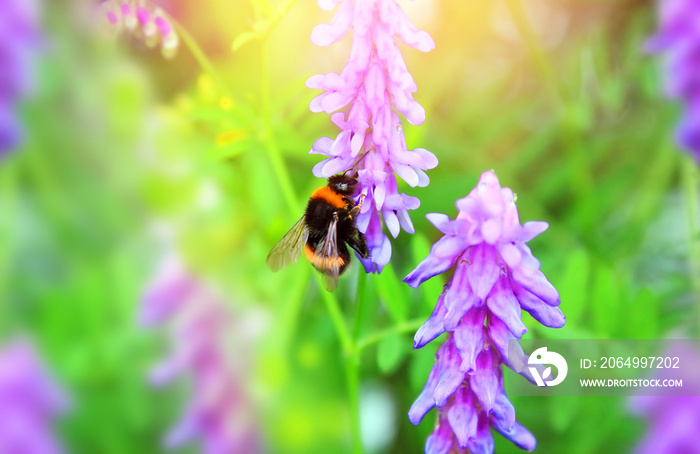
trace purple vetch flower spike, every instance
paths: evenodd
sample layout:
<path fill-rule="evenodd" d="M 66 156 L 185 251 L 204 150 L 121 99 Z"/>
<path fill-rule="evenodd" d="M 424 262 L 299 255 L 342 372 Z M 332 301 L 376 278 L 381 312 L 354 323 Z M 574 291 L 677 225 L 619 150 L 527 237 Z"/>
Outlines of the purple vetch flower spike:
<path fill-rule="evenodd" d="M 493 171 L 486 171 L 481 176 L 478 184 L 466 197 L 457 201 L 458 214 L 454 221 L 444 214 L 428 214 L 427 219 L 445 235 L 433 245 L 429 254 L 403 281 L 415 288 L 426 280 L 455 267 L 453 277 L 447 282 L 432 314 L 416 334 L 414 348 L 420 348 L 443 333 L 448 332 L 446 342 L 438 349 L 437 359 L 425 388 L 409 412 L 410 421 L 416 425 L 431 408 L 438 407 L 438 424 L 426 447 L 426 453 L 439 452 L 446 446 L 445 422 L 450 424 L 453 438 L 450 452 L 493 453 L 494 442 L 489 427 L 493 428 L 522 449 L 533 450 L 536 444 L 534 436 L 515 421 L 515 410 L 505 394 L 503 384 L 502 363 L 532 381 L 526 366 L 528 357 L 517 342 L 509 342 L 521 338 L 527 330 L 520 317 L 524 309 L 545 326 L 559 328 L 567 321 L 560 309 L 558 292 L 539 269 L 541 264 L 532 254 L 526 243 L 547 229 L 546 222 L 528 222 L 521 226 L 513 192 L 501 186 Z"/>
<path fill-rule="evenodd" d="M 54 380 L 43 366 L 37 352 L 27 340 L 17 340 L 0 348 L 0 453 L 57 454 L 64 452 L 59 442 L 52 433 L 51 426 L 54 419 L 67 411 L 69 407 L 68 395 Z"/>
<path fill-rule="evenodd" d="M 494 440 L 489 428 L 493 428 L 521 448 L 530 451 L 536 448 L 536 438 L 515 420 L 515 409 L 505 394 L 500 354 L 486 340 L 479 354 L 476 369 L 472 375 L 462 374 L 462 380 L 455 380 L 455 370 L 460 367 L 462 360 L 454 344 L 454 335 L 449 335 L 436 354 L 436 361 L 424 390 L 409 411 L 409 418 L 413 424 L 418 424 L 431 408 L 437 407 L 438 422 L 431 436 L 426 440 L 425 454 L 438 454 L 494 453 Z M 450 396 L 442 402 L 428 398 L 432 390 L 435 395 L 441 386 L 447 386 Z M 445 353 L 452 350 L 450 354 Z"/>
<path fill-rule="evenodd" d="M 33 56 L 38 53 L 41 42 L 41 34 L 39 22 L 39 2 L 32 0 L 8 0 L 3 2 L 0 18 L 0 72 L 0 159 L 11 150 L 21 143 L 23 134 L 17 114 L 17 108 L 20 101 L 30 94 L 33 83 Z"/>
<path fill-rule="evenodd" d="M 689 152 L 700 163 L 700 83 L 700 62 L 698 58 L 700 51 L 700 34 L 698 30 L 697 18 L 700 13 L 700 4 L 694 0 L 659 0 L 659 31 L 647 42 L 646 49 L 652 53 L 665 53 L 665 90 L 668 97 L 682 101 L 684 111 L 684 116 L 676 130 L 676 138 L 680 146 Z"/>
<path fill-rule="evenodd" d="M 423 148 L 408 150 L 399 113 L 412 125 L 421 125 L 425 119 L 425 109 L 412 97 L 418 88 L 407 69 L 397 43 L 397 37 L 408 45 L 424 52 L 434 49 L 435 44 L 427 32 L 416 29 L 395 0 L 318 0 L 319 7 L 329 10 L 339 5 L 333 21 L 314 27 L 311 37 L 312 42 L 320 46 L 328 46 L 338 41 L 352 29 L 353 40 L 349 59 L 342 72 L 311 76 L 306 83 L 307 87 L 325 91 L 310 102 L 310 111 L 331 113 L 331 121 L 341 129 L 335 139 L 324 137 L 314 143 L 311 152 L 328 156 L 314 167 L 313 174 L 323 179 L 348 170 L 354 165 L 358 175 L 358 192 L 366 197 L 357 222 L 358 229 L 365 234 L 370 254 L 368 259 L 361 259 L 366 271 L 379 273 L 391 258 L 391 243 L 382 228 L 382 219 L 394 239 L 402 229 L 409 233 L 415 233 L 407 210 L 416 209 L 420 203 L 418 199 L 398 192 L 397 175 L 412 187 L 425 187 L 430 181 L 425 171 L 438 165 L 437 157 Z M 337 111 L 349 105 L 347 114 Z"/>
<path fill-rule="evenodd" d="M 163 11 L 158 7 L 147 0 L 106 0 L 100 6 L 100 15 L 106 19 L 111 28 L 118 32 L 124 30 L 143 42 L 149 47 L 154 47 L 160 43 L 161 53 L 166 58 L 173 58 L 179 46 L 179 37 L 173 30 L 173 26 Z"/>
<path fill-rule="evenodd" d="M 255 454 L 262 452 L 261 437 L 251 417 L 251 406 L 244 387 L 241 365 L 246 356 L 241 350 L 229 352 L 229 345 L 241 347 L 245 340 L 229 338 L 231 333 L 239 333 L 243 330 L 236 326 L 227 305 L 208 288 L 186 271 L 177 259 L 169 258 L 165 263 L 145 293 L 139 321 L 145 326 L 164 325 L 170 329 L 173 349 L 169 356 L 160 361 L 151 371 L 149 379 L 154 386 L 163 386 L 183 376 L 187 377 L 191 385 L 190 398 L 179 421 L 165 436 L 164 444 L 167 449 L 176 449 L 193 440 L 198 440 L 202 447 L 201 452 L 208 454 L 225 454 L 235 452 Z M 232 353 L 237 363 L 232 363 L 226 353 Z"/>

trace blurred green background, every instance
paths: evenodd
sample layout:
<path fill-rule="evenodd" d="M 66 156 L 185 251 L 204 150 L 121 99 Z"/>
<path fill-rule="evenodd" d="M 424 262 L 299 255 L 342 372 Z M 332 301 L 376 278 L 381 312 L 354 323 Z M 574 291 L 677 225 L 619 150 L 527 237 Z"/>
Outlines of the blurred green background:
<path fill-rule="evenodd" d="M 309 193 L 323 182 L 310 174 L 319 157 L 306 154 L 317 137 L 338 133 L 326 114 L 309 113 L 308 103 L 317 93 L 303 85 L 310 75 L 343 69 L 351 40 L 319 49 L 308 41 L 312 27 L 333 17 L 311 1 L 217 0 L 160 3 L 189 32 L 216 72 L 202 68 L 183 38 L 177 57 L 169 61 L 128 35 L 108 36 L 93 3 L 59 0 L 44 3 L 46 43 L 38 69 L 37 93 L 21 108 L 28 139 L 0 168 L 0 330 L 3 340 L 21 332 L 35 338 L 56 376 L 73 395 L 74 408 L 57 429 L 72 453 L 159 453 L 162 435 L 178 419 L 189 385 L 153 390 L 146 381 L 147 370 L 168 350 L 163 332 L 138 326 L 140 299 L 168 246 L 161 232 L 170 231 L 185 262 L 194 273 L 221 290 L 236 317 L 263 313 L 260 334 L 230 349 L 232 362 L 246 361 L 244 388 L 254 405 L 250 413 L 271 453 L 350 453 L 352 413 L 347 392 L 344 354 L 327 309 L 329 302 L 306 262 L 273 275 L 264 264 L 268 250 L 300 216 Z M 547 0 L 505 1 L 418 0 L 401 2 L 416 26 L 431 33 L 438 47 L 427 55 L 403 46 L 405 60 L 418 85 L 417 99 L 428 112 L 423 126 L 404 125 L 408 146 L 429 148 L 440 161 L 427 188 L 402 188 L 422 202 L 411 216 L 418 233 L 393 240 L 393 259 L 381 275 L 365 275 L 356 262 L 333 294 L 357 347 L 361 422 L 367 453 L 421 453 L 435 418 L 432 412 L 419 427 L 411 426 L 405 414 L 425 383 L 438 342 L 413 352 L 412 333 L 430 314 L 446 277 L 436 278 L 414 291 L 400 281 L 424 257 L 439 234 L 423 217 L 428 211 L 456 215 L 454 201 L 470 192 L 482 171 L 494 168 L 502 184 L 516 191 L 521 221 L 546 220 L 551 228 L 529 244 L 550 281 L 558 288 L 568 323 L 562 330 L 545 329 L 524 313 L 531 338 L 625 338 L 698 337 L 700 290 L 690 267 L 699 257 L 690 232 L 697 228 L 697 169 L 671 138 L 681 109 L 663 97 L 659 60 L 643 53 L 642 46 L 656 28 L 654 4 L 646 1 Z M 628 452 L 644 431 L 644 422 L 627 415 L 623 398 L 513 398 L 519 421 L 537 436 L 539 453 Z M 496 453 L 520 452 L 498 435 Z M 282 196 L 285 184 L 293 189 L 294 201 Z"/>

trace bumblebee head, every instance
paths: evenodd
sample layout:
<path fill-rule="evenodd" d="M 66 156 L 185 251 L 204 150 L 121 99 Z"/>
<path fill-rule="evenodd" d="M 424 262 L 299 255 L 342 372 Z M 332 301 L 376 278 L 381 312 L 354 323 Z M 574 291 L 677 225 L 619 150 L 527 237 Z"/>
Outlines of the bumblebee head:
<path fill-rule="evenodd" d="M 356 189 L 357 185 L 357 180 L 356 176 L 351 176 L 346 173 L 338 175 L 331 176 L 328 180 L 328 186 L 336 192 L 342 195 L 351 196 L 353 195 Z"/>

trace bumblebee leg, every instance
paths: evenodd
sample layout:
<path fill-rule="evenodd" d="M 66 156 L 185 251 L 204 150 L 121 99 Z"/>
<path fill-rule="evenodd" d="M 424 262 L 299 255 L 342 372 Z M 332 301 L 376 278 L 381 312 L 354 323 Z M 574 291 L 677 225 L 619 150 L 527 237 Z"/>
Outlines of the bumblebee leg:
<path fill-rule="evenodd" d="M 366 242 L 366 238 L 364 234 L 358 231 L 357 230 L 357 235 L 349 237 L 346 242 L 352 248 L 364 259 L 366 259 L 369 257 L 369 253 Z"/>
<path fill-rule="evenodd" d="M 366 196 L 365 194 L 362 194 L 359 201 L 358 205 L 354 206 L 350 211 L 348 215 L 349 219 L 354 219 L 360 212 L 363 202 Z"/>

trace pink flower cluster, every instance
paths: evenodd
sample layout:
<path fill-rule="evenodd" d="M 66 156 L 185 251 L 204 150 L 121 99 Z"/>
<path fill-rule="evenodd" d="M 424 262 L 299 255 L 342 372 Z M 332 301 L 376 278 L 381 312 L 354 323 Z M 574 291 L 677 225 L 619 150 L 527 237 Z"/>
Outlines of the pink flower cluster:
<path fill-rule="evenodd" d="M 171 329 L 173 351 L 151 371 L 150 380 L 154 385 L 161 386 L 181 378 L 188 378 L 191 386 L 190 397 L 180 421 L 165 436 L 165 446 L 169 449 L 176 449 L 193 440 L 199 440 L 202 454 L 227 454 L 237 452 L 252 454 L 261 453 L 260 437 L 251 417 L 251 409 L 240 374 L 232 366 L 228 353 L 232 353 L 239 361 L 244 355 L 240 345 L 225 338 L 232 330 L 232 318 L 227 305 L 208 288 L 185 271 L 177 260 L 172 259 L 166 262 L 146 292 L 140 314 L 141 322 L 144 326 L 165 325 Z"/>
<path fill-rule="evenodd" d="M 161 9 L 153 6 L 144 0 L 108 0 L 101 4 L 101 13 L 117 31 L 124 30 L 143 42 L 150 47 L 154 47 L 159 43 L 164 57 L 169 58 L 174 56 L 179 46 L 179 39 L 172 26 Z"/>
<path fill-rule="evenodd" d="M 340 74 L 334 73 L 313 76 L 305 82 L 308 87 L 325 91 L 311 101 L 310 111 L 331 113 L 331 121 L 341 129 L 336 138 L 322 137 L 314 143 L 311 152 L 328 156 L 312 169 L 315 176 L 324 178 L 351 169 L 365 153 L 355 168 L 358 172 L 358 189 L 366 198 L 357 221 L 358 229 L 366 235 L 370 257 L 362 262 L 367 272 L 380 272 L 391 258 L 391 244 L 382 230 L 382 216 L 390 233 L 396 238 L 401 228 L 410 233 L 415 232 L 407 211 L 419 207 L 419 199 L 398 192 L 396 174 L 412 187 L 425 187 L 430 181 L 425 171 L 438 165 L 437 159 L 430 151 L 420 148 L 408 151 L 399 114 L 403 114 L 410 124 L 419 125 L 425 121 L 425 110 L 413 97 L 417 87 L 405 64 L 397 43 L 397 37 L 408 45 L 424 52 L 436 47 L 429 34 L 416 28 L 395 0 L 318 0 L 321 9 L 330 10 L 340 5 L 331 23 L 321 24 L 313 29 L 311 41 L 320 46 L 327 46 L 338 41 L 352 28 L 353 40 L 349 60 Z M 349 105 L 347 113 L 337 111 Z"/>

